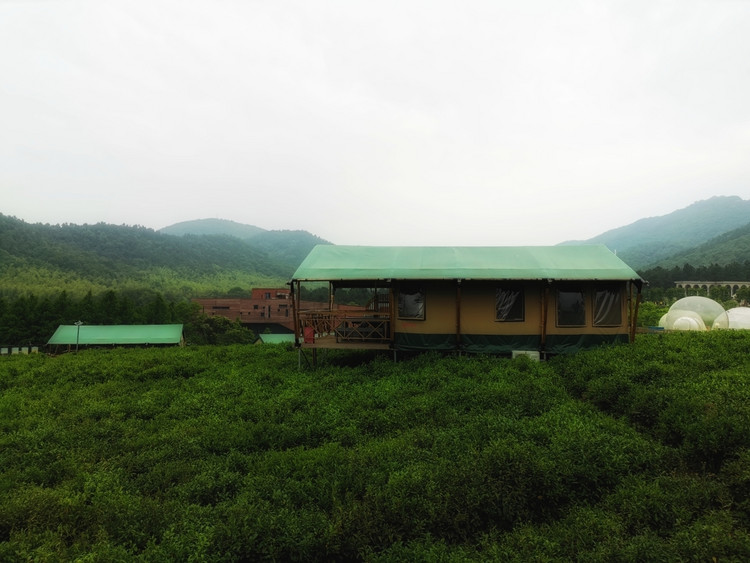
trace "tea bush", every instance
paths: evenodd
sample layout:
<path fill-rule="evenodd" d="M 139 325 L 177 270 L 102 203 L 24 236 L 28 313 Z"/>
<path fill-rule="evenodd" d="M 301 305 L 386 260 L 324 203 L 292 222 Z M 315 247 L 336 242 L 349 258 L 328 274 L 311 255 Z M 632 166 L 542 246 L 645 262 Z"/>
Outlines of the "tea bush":
<path fill-rule="evenodd" d="M 602 349 L 571 357 L 559 358 L 558 366 L 565 384 L 572 394 L 596 406 L 610 415 L 624 417 L 640 430 L 650 435 L 665 445 L 677 448 L 685 464 L 694 469 L 718 471 L 724 462 L 750 446 L 750 357 L 747 353 L 750 339 L 746 331 L 715 331 L 703 333 L 678 333 L 640 336 L 633 345 Z"/>
<path fill-rule="evenodd" d="M 316 370 L 297 370 L 297 354 L 281 346 L 192 347 L 181 349 L 94 350 L 58 357 L 8 357 L 0 361 L 0 559 L 5 560 L 446 560 L 624 560 L 745 559 L 748 554 L 750 458 L 747 442 L 746 359 L 735 357 L 750 341 L 737 335 L 700 336 L 666 335 L 638 339 L 634 345 L 604 348 L 538 364 L 523 358 L 417 356 L 402 362 L 359 354 L 330 353 Z"/>

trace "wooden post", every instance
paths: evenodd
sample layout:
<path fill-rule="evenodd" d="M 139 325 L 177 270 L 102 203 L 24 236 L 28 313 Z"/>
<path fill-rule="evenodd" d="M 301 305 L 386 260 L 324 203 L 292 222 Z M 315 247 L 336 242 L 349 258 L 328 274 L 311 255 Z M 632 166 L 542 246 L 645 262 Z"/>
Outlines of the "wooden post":
<path fill-rule="evenodd" d="M 395 329 L 396 309 L 396 305 L 394 295 L 394 290 L 393 285 L 391 282 L 389 285 L 389 327 L 390 325 L 389 334 L 389 338 L 392 346 L 395 338 Z"/>
<path fill-rule="evenodd" d="M 637 292 L 635 305 L 633 313 L 631 319 L 631 328 L 630 343 L 634 342 L 636 333 L 638 312 L 642 297 L 641 288 L 637 286 Z M 632 292 L 632 286 L 631 289 Z"/>
<path fill-rule="evenodd" d="M 293 321 L 293 325 L 295 338 L 295 345 L 299 346 L 299 321 L 297 307 L 297 299 L 295 296 L 295 286 L 294 281 L 289 282 L 291 292 Z M 296 292 L 299 292 L 300 281 L 297 281 L 297 285 Z"/>
<path fill-rule="evenodd" d="M 548 304 L 550 289 L 550 280 L 546 280 L 546 284 L 542 292 L 542 311 L 540 343 L 541 352 L 544 354 L 546 349 L 547 323 L 548 311 Z"/>
<path fill-rule="evenodd" d="M 457 278 L 456 283 L 456 350 L 461 351 L 461 280 Z"/>
<path fill-rule="evenodd" d="M 633 283 L 631 282 L 626 284 L 627 296 L 627 317 L 628 333 L 629 341 L 633 341 L 633 314 L 634 310 L 633 293 Z"/>

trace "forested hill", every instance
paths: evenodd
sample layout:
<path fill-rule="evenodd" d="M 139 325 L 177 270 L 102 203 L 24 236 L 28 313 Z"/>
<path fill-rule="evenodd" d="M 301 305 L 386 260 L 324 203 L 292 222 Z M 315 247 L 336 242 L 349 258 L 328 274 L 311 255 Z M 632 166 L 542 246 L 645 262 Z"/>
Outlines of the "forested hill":
<path fill-rule="evenodd" d="M 682 266 L 687 263 L 696 266 L 704 266 L 713 264 L 724 265 L 735 263 L 744 263 L 750 260 L 750 224 L 741 227 L 722 234 L 688 250 L 675 254 L 660 262 L 661 267 Z"/>
<path fill-rule="evenodd" d="M 25 293 L 46 294 L 65 290 L 73 295 L 110 289 L 159 291 L 176 298 L 203 296 L 258 286 L 284 283 L 293 273 L 295 267 L 270 257 L 267 253 L 238 238 L 224 235 L 189 235 L 182 237 L 163 234 L 143 227 L 118 226 L 101 223 L 94 225 L 62 225 L 32 224 L 0 214 L 0 296 L 13 296 Z"/>
<path fill-rule="evenodd" d="M 245 240 L 254 248 L 265 252 L 279 262 L 294 269 L 301 263 L 315 245 L 332 243 L 303 230 L 266 230 L 253 225 L 243 224 L 228 220 L 215 219 L 201 219 L 179 223 L 160 229 L 161 233 L 177 235 L 196 235 L 200 234 L 229 235 Z"/>
<path fill-rule="evenodd" d="M 638 270 L 659 266 L 671 265 L 676 263 L 683 264 L 692 249 L 705 244 L 715 238 L 725 234 L 732 239 L 731 231 L 750 225 L 750 200 L 744 200 L 737 196 L 718 196 L 696 203 L 663 216 L 645 218 L 628 225 L 611 230 L 585 241 L 569 241 L 563 244 L 597 243 L 606 245 L 632 267 Z M 723 256 L 723 252 L 731 247 L 731 244 L 716 250 L 722 253 L 717 256 L 712 250 L 700 255 L 691 255 L 688 261 L 692 260 L 701 261 L 693 266 L 707 265 L 715 262 L 728 263 L 736 260 L 744 261 L 750 254 L 746 254 L 741 260 L 735 257 Z"/>
<path fill-rule="evenodd" d="M 171 225 L 158 230 L 160 233 L 179 236 L 188 235 L 215 235 L 219 234 L 233 236 L 242 239 L 248 239 L 258 234 L 265 232 L 265 229 L 252 225 L 245 224 L 223 219 L 212 218 L 208 218 L 181 222 Z"/>
<path fill-rule="evenodd" d="M 43 296 L 65 291 L 72 297 L 109 291 L 160 293 L 172 301 L 195 297 L 243 297 L 253 287 L 284 285 L 314 244 L 331 244 L 305 231 L 268 231 L 252 226 L 217 219 L 186 222 L 158 231 L 138 226 L 30 224 L 16 218 L 0 214 L 0 298 L 32 294 Z M 750 268 L 750 202 L 737 197 L 721 196 L 702 201 L 662 217 L 651 217 L 605 233 L 587 241 L 605 244 L 654 285 L 670 287 L 676 279 L 684 279 L 690 269 L 703 268 L 699 273 L 706 278 L 746 279 Z"/>

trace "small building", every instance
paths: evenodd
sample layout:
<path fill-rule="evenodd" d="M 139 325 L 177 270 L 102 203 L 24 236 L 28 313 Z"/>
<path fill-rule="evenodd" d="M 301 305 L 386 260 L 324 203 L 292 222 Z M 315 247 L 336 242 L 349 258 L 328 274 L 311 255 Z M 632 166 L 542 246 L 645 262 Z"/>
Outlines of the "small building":
<path fill-rule="evenodd" d="M 284 288 L 252 288 L 250 298 L 195 298 L 191 301 L 200 305 L 202 313 L 208 316 L 220 316 L 231 321 L 235 321 L 252 330 L 258 335 L 268 331 L 278 334 L 294 334 L 294 320 L 292 312 L 291 290 L 288 286 Z M 326 308 L 329 304 L 324 302 L 302 301 L 302 307 L 308 310 Z M 359 307 L 341 305 L 341 308 L 354 309 L 362 309 Z"/>
<path fill-rule="evenodd" d="M 124 346 L 128 345 L 141 346 L 166 345 L 184 345 L 183 330 L 183 324 L 149 325 L 60 325 L 46 345 L 55 347 L 64 346 L 68 349 L 79 347 L 102 346 Z"/>
<path fill-rule="evenodd" d="M 218 316 L 239 322 L 244 326 L 251 329 L 258 334 L 268 329 L 276 333 L 286 332 L 292 335 L 294 326 L 291 311 L 291 301 L 290 288 L 252 288 L 251 298 L 193 298 L 193 302 L 199 304 L 203 313 L 208 316 Z"/>
<path fill-rule="evenodd" d="M 293 333 L 278 334 L 270 333 L 263 333 L 259 335 L 256 341 L 257 344 L 295 344 L 295 338 Z"/>
<path fill-rule="evenodd" d="M 571 352 L 605 343 L 628 342 L 634 339 L 638 305 L 643 282 L 636 272 L 603 245 L 533 247 L 369 247 L 321 245 L 315 247 L 299 267 L 291 280 L 296 341 L 299 348 L 372 348 L 410 351 L 433 350 L 504 354 L 537 351 L 541 356 Z M 327 309 L 308 310 L 298 301 L 302 284 L 327 282 L 330 295 Z M 340 310 L 335 298 L 337 289 L 368 288 L 371 298 L 363 311 Z"/>
<path fill-rule="evenodd" d="M 745 289 L 750 287 L 750 282 L 746 281 L 675 281 L 674 284 L 676 288 L 681 288 L 685 290 L 685 295 L 687 296 L 689 290 L 705 290 L 707 296 L 710 296 L 712 288 L 726 288 L 729 292 L 729 294 L 733 299 L 738 290 Z"/>

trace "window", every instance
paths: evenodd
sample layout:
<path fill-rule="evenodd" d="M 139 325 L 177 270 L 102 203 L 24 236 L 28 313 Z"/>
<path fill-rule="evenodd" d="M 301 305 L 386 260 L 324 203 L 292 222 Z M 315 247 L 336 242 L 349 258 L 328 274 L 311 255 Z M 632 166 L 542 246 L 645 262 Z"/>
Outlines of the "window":
<path fill-rule="evenodd" d="M 422 288 L 412 287 L 404 287 L 399 291 L 398 306 L 398 314 L 399 318 L 403 318 L 424 320 L 425 315 L 424 306 L 424 292 Z"/>
<path fill-rule="evenodd" d="M 571 288 L 569 289 L 562 289 L 558 290 L 557 308 L 557 326 L 583 326 L 586 324 L 585 305 L 585 299 L 584 290 Z"/>
<path fill-rule="evenodd" d="M 518 287 L 498 287 L 496 290 L 496 313 L 495 320 L 508 322 L 517 321 L 524 321 L 524 300 L 524 292 L 522 288 Z"/>
<path fill-rule="evenodd" d="M 601 287 L 596 289 L 595 293 L 594 308 L 594 318 L 593 322 L 594 326 L 618 326 L 622 324 L 621 290 L 616 287 Z"/>

